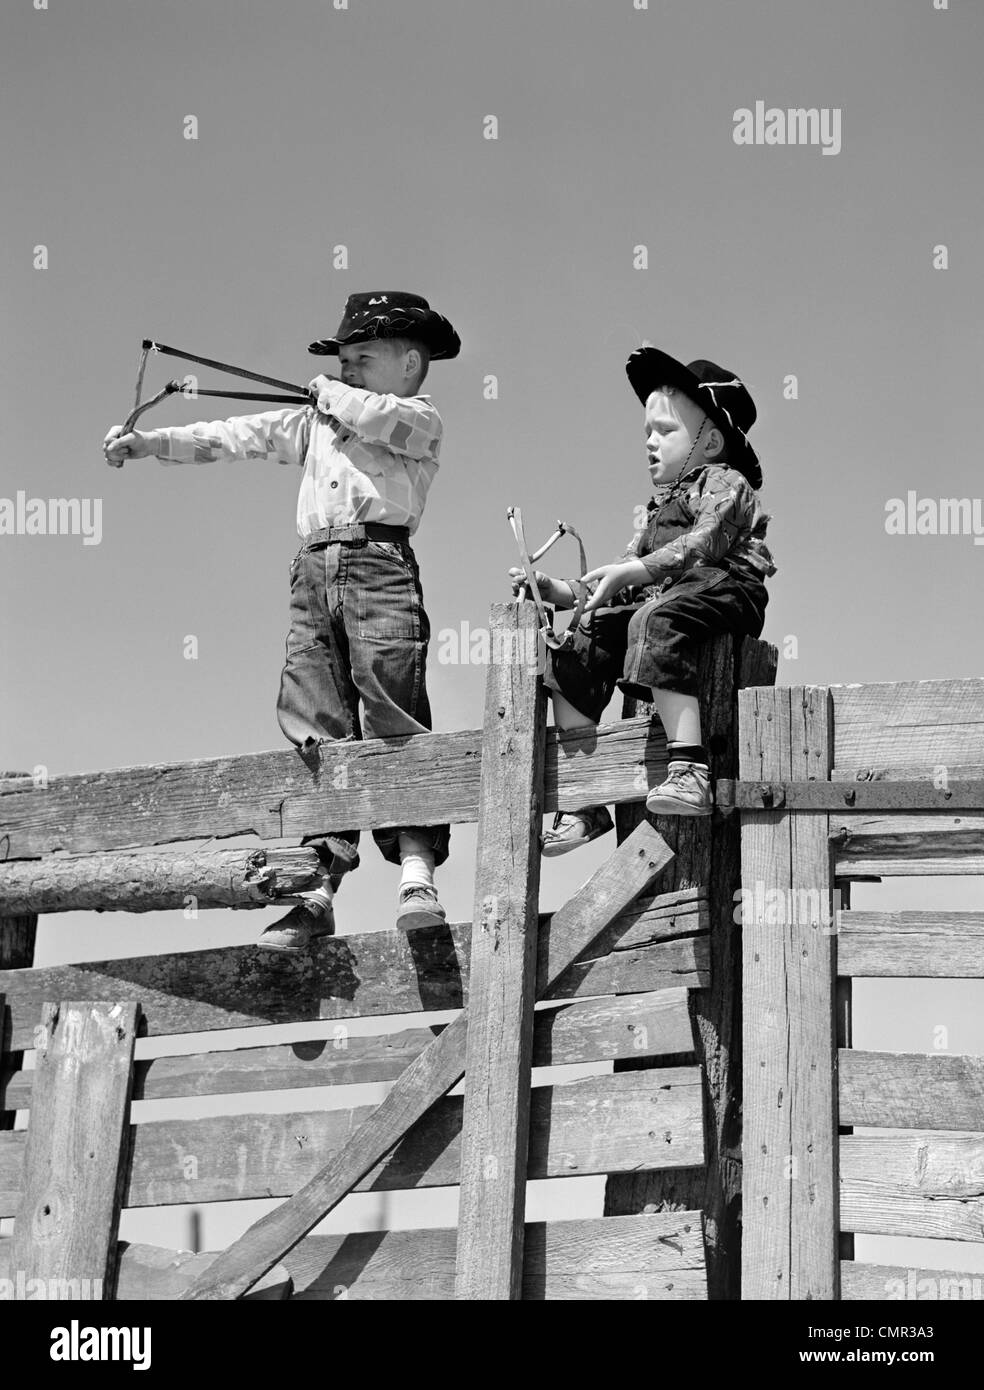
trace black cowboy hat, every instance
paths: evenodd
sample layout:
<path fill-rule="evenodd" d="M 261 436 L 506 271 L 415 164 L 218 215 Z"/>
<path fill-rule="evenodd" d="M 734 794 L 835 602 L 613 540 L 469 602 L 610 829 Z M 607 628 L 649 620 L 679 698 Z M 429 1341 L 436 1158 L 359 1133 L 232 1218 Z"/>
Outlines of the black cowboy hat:
<path fill-rule="evenodd" d="M 342 321 L 334 337 L 309 344 L 309 352 L 321 355 L 338 355 L 340 346 L 388 338 L 403 337 L 416 339 L 429 349 L 432 360 L 456 358 L 460 349 L 460 339 L 447 319 L 431 309 L 424 298 L 410 293 L 394 291 L 370 291 L 350 295 L 346 303 Z"/>
<path fill-rule="evenodd" d="M 634 351 L 628 359 L 626 370 L 630 383 L 644 406 L 651 393 L 664 385 L 676 387 L 703 409 L 725 437 L 728 449 L 728 465 L 744 475 L 755 490 L 762 486 L 763 476 L 758 457 L 747 438 L 747 433 L 757 418 L 756 407 L 747 389 L 734 373 L 706 360 L 698 359 L 685 366 L 667 354 L 653 347 L 645 346 Z"/>

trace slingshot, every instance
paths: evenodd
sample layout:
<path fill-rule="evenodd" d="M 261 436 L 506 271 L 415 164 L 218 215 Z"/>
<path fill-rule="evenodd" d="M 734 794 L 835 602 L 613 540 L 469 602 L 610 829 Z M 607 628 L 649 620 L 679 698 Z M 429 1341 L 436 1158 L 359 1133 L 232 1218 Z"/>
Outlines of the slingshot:
<path fill-rule="evenodd" d="M 540 629 L 546 645 L 555 650 L 560 650 L 573 641 L 573 636 L 580 622 L 589 594 L 588 586 L 581 581 L 587 570 L 585 549 L 580 534 L 569 524 L 558 519 L 555 531 L 542 546 L 530 554 L 527 546 L 520 507 L 508 507 L 507 516 L 519 549 L 523 568 L 526 575 L 526 583 L 520 586 L 519 599 L 525 598 L 527 589 L 536 607 L 540 623 Z M 580 562 L 580 580 L 567 581 L 575 592 L 576 602 L 573 619 L 568 629 L 559 636 L 554 630 L 542 598 L 533 565 L 567 533 L 578 541 Z"/>
<path fill-rule="evenodd" d="M 135 387 L 134 405 L 122 427 L 122 434 L 129 433 L 142 414 L 167 397 L 184 389 L 181 382 L 172 379 L 155 395 L 144 401 L 142 397 L 144 379 L 148 358 L 151 352 L 173 357 L 283 390 L 292 394 L 275 394 L 196 388 L 194 395 L 287 404 L 311 405 L 313 397 L 307 388 L 252 372 L 235 366 L 189 353 L 145 339 L 143 340 Z"/>

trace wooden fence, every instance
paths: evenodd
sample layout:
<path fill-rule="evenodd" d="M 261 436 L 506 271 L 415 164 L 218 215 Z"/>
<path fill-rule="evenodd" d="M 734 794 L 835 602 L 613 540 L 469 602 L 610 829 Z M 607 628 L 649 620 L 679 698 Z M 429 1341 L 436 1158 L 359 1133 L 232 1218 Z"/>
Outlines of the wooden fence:
<path fill-rule="evenodd" d="M 740 694 L 741 778 L 735 789 L 717 788 L 741 809 L 744 966 L 744 1188 L 743 1297 L 768 1299 L 977 1298 L 984 1296 L 981 1272 L 867 1264 L 853 1260 L 852 1234 L 915 1236 L 980 1243 L 984 1240 L 984 1059 L 976 1056 L 897 1054 L 851 1049 L 851 981 L 863 977 L 984 979 L 984 911 L 852 911 L 849 898 L 851 881 L 899 876 L 984 875 L 984 679 L 889 684 L 746 690 Z"/>
<path fill-rule="evenodd" d="M 851 881 L 893 874 L 984 873 L 984 681 L 774 690 L 775 652 L 761 643 L 713 642 L 702 656 L 702 712 L 720 810 L 707 820 L 645 819 L 639 804 L 666 768 L 659 722 L 632 717 L 588 735 L 546 730 L 532 604 L 493 608 L 484 727 L 477 731 L 343 745 L 55 778 L 0 776 L 0 994 L 5 994 L 0 1217 L 14 1217 L 13 1236 L 0 1241 L 0 1278 L 17 1298 L 45 1279 L 49 1297 L 204 1299 L 695 1299 L 739 1296 L 754 1298 L 894 1297 L 911 1272 L 854 1263 L 854 1231 L 981 1240 L 984 1068 L 977 1058 L 851 1052 L 850 979 L 864 975 L 984 976 L 984 913 L 840 913 Z M 70 910 L 245 909 L 286 904 L 313 879 L 317 856 L 297 842 L 322 831 L 449 821 L 479 825 L 473 922 L 405 933 L 370 929 L 321 942 L 309 958 L 269 957 L 251 945 L 37 968 L 31 961 L 37 914 Z M 538 832 L 542 811 L 598 803 L 616 804 L 621 841 L 600 869 L 555 913 L 540 914 Z M 120 1242 L 121 1209 L 284 1197 L 225 1252 L 198 1255 Z M 348 1193 L 458 1187 L 458 1228 L 321 1235 L 311 1232 Z M 527 1180 L 608 1174 L 604 1217 L 525 1223 Z M 138 1120 L 131 1101 L 261 1095 L 297 1089 L 297 1111 Z M 388 1082 L 378 1106 L 304 1106 L 306 1088 Z M 223 1049 L 225 1030 L 312 1023 L 309 1040 Z M 151 1057 L 148 1040 L 215 1033 L 216 1049 Z M 347 1020 L 419 1014 L 404 1032 L 349 1031 Z M 606 1062 L 613 1070 L 569 1082 L 550 1068 Z M 904 1138 L 852 1133 L 852 1127 L 937 1131 Z M 216 848 L 215 840 L 248 835 L 249 848 Z M 744 1241 L 738 1249 L 744 1166 Z"/>
<path fill-rule="evenodd" d="M 85 1298 L 704 1298 L 707 1292 L 701 1211 L 694 1209 L 525 1224 L 527 1179 L 701 1168 L 705 1157 L 702 1087 L 688 995 L 709 986 L 708 907 L 701 885 L 660 892 L 660 877 L 675 856 L 653 825 L 641 824 L 573 897 L 551 916 L 538 913 L 540 814 L 558 806 L 637 801 L 666 773 L 662 730 L 643 717 L 588 736 L 547 731 L 532 604 L 494 607 L 484 727 L 480 731 L 318 748 L 308 760 L 295 751 L 52 778 L 46 785 L 8 774 L 0 783 L 0 825 L 7 853 L 0 871 L 0 903 L 7 940 L 19 942 L 20 957 L 4 961 L 5 1112 L 28 1111 L 27 1127 L 0 1131 L 0 1216 L 15 1217 L 0 1275 L 21 1291 L 38 1278 Z M 447 821 L 479 823 L 474 922 L 411 932 L 365 931 L 320 942 L 310 958 L 270 957 L 251 946 L 34 968 L 24 941 L 41 913 L 78 909 L 249 908 L 287 902 L 313 877 L 316 856 L 296 842 L 319 831 Z M 223 1253 L 195 1256 L 119 1242 L 120 1209 L 261 1197 L 287 1199 Z M 348 1193 L 454 1185 L 460 1192 L 458 1229 L 318 1235 L 309 1232 Z M 299 1089 L 297 1112 L 133 1121 L 131 1101 L 290 1089 Z M 319 1040 L 148 1058 L 144 1039 L 260 1026 L 308 1021 L 321 1025 Z M 303 1088 L 392 1081 L 385 1099 L 374 1108 L 304 1108 Z M 546 1069 L 531 1086 L 531 1069 L 642 1058 L 673 1065 L 559 1082 Z M 419 1012 L 419 1026 L 375 1036 L 349 1033 L 344 1020 Z M 249 848 L 193 848 L 189 840 L 255 834 Z M 428 1012 L 460 1010 L 447 1026 L 430 1023 Z M 447 1095 L 464 1075 L 464 1095 Z"/>

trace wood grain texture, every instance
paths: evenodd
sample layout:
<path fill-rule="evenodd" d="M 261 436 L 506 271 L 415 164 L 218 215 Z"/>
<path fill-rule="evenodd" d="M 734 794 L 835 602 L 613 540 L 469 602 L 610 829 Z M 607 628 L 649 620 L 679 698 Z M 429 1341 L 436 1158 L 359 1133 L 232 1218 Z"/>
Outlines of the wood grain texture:
<path fill-rule="evenodd" d="M 842 976 L 976 978 L 984 977 L 984 914 L 967 912 L 906 911 L 891 913 L 850 911 L 840 913 L 840 928 L 837 940 L 837 970 Z"/>
<path fill-rule="evenodd" d="M 655 824 L 676 854 L 660 886 L 683 895 L 691 892 L 707 903 L 709 965 L 704 983 L 689 996 L 698 1054 L 705 1076 L 704 1116 L 707 1159 L 705 1167 L 613 1176 L 606 1185 L 606 1213 L 634 1213 L 652 1209 L 703 1209 L 709 1298 L 717 1300 L 737 1299 L 740 1287 L 741 1135 L 741 933 L 736 924 L 734 896 L 741 884 L 739 817 L 657 818 Z M 720 637 L 704 645 L 697 660 L 701 724 L 714 778 L 735 778 L 738 773 L 738 690 L 750 686 L 769 686 L 775 681 L 777 651 L 766 642 Z M 620 807 L 615 814 L 620 834 L 626 834 L 644 815 L 643 807 Z M 625 713 L 643 713 L 649 708 L 625 701 Z M 616 1063 L 618 1069 L 654 1064 L 632 1061 Z"/>
<path fill-rule="evenodd" d="M 165 1249 L 151 1245 L 119 1242 L 117 1249 L 117 1281 L 115 1301 L 161 1301 L 176 1299 L 197 1274 L 217 1257 L 211 1253 L 199 1254 Z M 246 1299 L 262 1301 L 282 1301 L 289 1297 L 293 1287 L 289 1273 L 284 1266 L 277 1266 L 257 1284 Z M 0 1236 L 0 1278 L 12 1278 L 10 1238 Z M 48 1296 L 74 1300 L 80 1297 L 78 1285 L 66 1280 L 59 1282 Z"/>
<path fill-rule="evenodd" d="M 957 765 L 984 764 L 984 680 L 973 678 L 831 686 L 837 734 L 836 767 L 874 770 L 905 765 L 930 771 L 936 766 L 946 766 L 952 774 Z"/>
<path fill-rule="evenodd" d="M 856 1126 L 919 1130 L 971 1130 L 984 1127 L 984 1058 L 972 1056 L 927 1055 L 842 1049 L 839 1054 L 839 1099 L 841 1123 Z"/>
<path fill-rule="evenodd" d="M 892 1301 L 984 1301 L 984 1272 L 923 1268 L 895 1265 L 882 1265 L 844 1261 L 841 1266 L 841 1301 L 887 1300 Z"/>
<path fill-rule="evenodd" d="M 841 1218 L 844 1229 L 860 1233 L 913 1236 L 980 1242 L 984 1228 L 984 1133 L 906 1136 L 854 1135 L 841 1140 Z"/>
<path fill-rule="evenodd" d="M 707 1297 L 700 1211 L 526 1224 L 523 1300 L 699 1300 Z M 373 1300 L 406 1301 L 453 1299 L 457 1232 L 453 1229 L 361 1233 L 343 1236 L 310 1235 L 291 1252 L 286 1262 L 294 1278 L 295 1301 Z"/>
<path fill-rule="evenodd" d="M 260 847 L 245 849 L 217 849 L 132 851 L 86 855 L 46 855 L 41 859 L 0 862 L 0 904 L 6 913 L 52 913 L 80 910 L 140 912 L 186 908 L 191 903 L 196 909 L 268 907 L 290 898 L 311 885 L 320 867 L 316 852 L 306 847 Z"/>
<path fill-rule="evenodd" d="M 36 1052 L 37 1064 L 32 1122 L 25 1142 L 23 1194 L 17 1210 L 11 1252 L 12 1269 L 22 1271 L 26 1280 L 81 1280 L 80 1299 L 113 1299 L 117 1236 L 129 1145 L 129 1112 L 132 1060 L 139 1014 L 139 1005 L 68 1002 L 45 1006 Z"/>
<path fill-rule="evenodd" d="M 340 1153 L 314 1175 L 291 1199 L 250 1228 L 184 1296 L 190 1300 L 237 1298 L 303 1238 L 463 1073 L 467 1024 L 466 1010 L 405 1070 L 381 1105 L 361 1124 Z M 672 852 L 651 827 L 641 826 L 551 919 L 552 967 L 559 975 L 619 913 L 647 889 L 672 857 Z"/>
<path fill-rule="evenodd" d="M 469 992 L 455 1297 L 462 1300 L 517 1300 L 521 1296 L 536 972 L 543 772 L 546 720 L 545 695 L 535 664 L 493 660 L 487 678 Z M 493 651 L 535 651 L 538 625 L 533 603 L 492 605 L 490 624 Z"/>
<path fill-rule="evenodd" d="M 332 830 L 478 821 L 482 748 L 481 730 L 396 739 L 322 744 L 309 755 L 291 750 L 52 777 L 44 789 L 22 780 L 0 782 L 0 834 L 7 837 L 7 859 L 28 859 L 58 851 L 81 853 L 253 834 L 262 840 L 295 839 Z M 603 727 L 595 733 L 548 731 L 544 779 L 544 810 L 556 810 L 559 798 L 567 805 L 611 804 L 639 798 L 638 782 L 665 776 L 665 740 L 659 727 L 644 719 Z"/>
<path fill-rule="evenodd" d="M 405 933 L 385 932 L 323 940 L 313 957 L 280 960 L 249 947 L 0 972 L 0 989 L 7 991 L 9 1045 L 28 1049 L 45 1000 L 54 996 L 139 1000 L 149 1036 L 298 1022 L 456 1009 L 467 1003 L 470 928 L 442 927 Z M 549 940 L 549 928 L 540 939 L 537 973 L 537 991 L 544 1000 L 706 987 L 709 978 L 707 937 L 684 937 L 581 961 L 562 971 L 556 966 L 563 953 Z M 546 984 L 552 970 L 555 983 Z"/>
<path fill-rule="evenodd" d="M 872 814 L 839 812 L 830 816 L 837 877 L 891 876 L 984 875 L 984 816 L 976 813 L 952 815 L 942 812 L 920 815 L 901 813 Z"/>
<path fill-rule="evenodd" d="M 133 1100 L 148 1100 L 372 1083 L 394 1080 L 442 1029 L 442 1025 L 374 1035 L 351 1034 L 343 1027 L 331 1038 L 134 1061 Z M 538 1010 L 534 1017 L 533 1066 L 548 1067 L 643 1056 L 692 1053 L 694 1041 L 685 988 L 644 994 L 590 1000 Z M 0 1079 L 3 1108 L 29 1110 L 35 1072 L 18 1071 Z"/>
<path fill-rule="evenodd" d="M 799 904 L 804 889 L 807 910 L 781 913 L 778 924 L 754 912 L 744 914 L 744 1193 L 742 1297 L 756 1299 L 836 1299 L 838 1268 L 836 1073 L 831 857 L 825 813 L 773 813 L 748 817 L 742 827 L 742 886 L 753 899 L 759 883 Z M 828 778 L 833 756 L 831 705 L 826 687 L 744 691 L 739 698 L 743 736 L 741 777 L 780 781 Z"/>
<path fill-rule="evenodd" d="M 283 1114 L 245 1114 L 145 1122 L 134 1127 L 133 1158 L 124 1206 L 139 1207 L 291 1196 L 347 1158 L 353 1137 L 363 1133 L 382 1107 L 363 1106 L 350 1109 L 302 1111 Z M 596 1077 L 532 1091 L 528 1179 L 700 1165 L 704 1158 L 699 1068 L 683 1067 Z M 457 1185 L 460 1174 L 461 1096 L 451 1096 L 431 1106 L 350 1186 L 360 1192 Z M 0 1135 L 0 1217 L 15 1214 L 22 1194 L 25 1130 Z M 438 1043 L 421 1055 L 432 1063 Z"/>

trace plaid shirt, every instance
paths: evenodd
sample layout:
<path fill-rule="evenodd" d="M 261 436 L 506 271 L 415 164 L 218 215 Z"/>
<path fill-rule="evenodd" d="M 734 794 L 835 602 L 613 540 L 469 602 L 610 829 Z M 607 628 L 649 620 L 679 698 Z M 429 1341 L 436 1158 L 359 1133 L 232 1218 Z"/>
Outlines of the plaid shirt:
<path fill-rule="evenodd" d="M 776 573 L 776 567 L 765 539 L 769 515 L 764 512 L 757 494 L 742 474 L 725 466 L 711 464 L 692 470 L 672 484 L 658 489 L 650 508 L 659 507 L 676 495 L 693 518 L 692 528 L 654 551 L 643 555 L 638 553 L 646 531 L 638 532 L 622 558 L 640 559 L 656 583 L 670 578 L 674 579 L 696 566 L 715 565 L 725 559 L 751 569 L 761 580 Z"/>
<path fill-rule="evenodd" d="M 331 526 L 370 522 L 407 527 L 412 535 L 418 528 L 429 489 L 438 468 L 438 455 L 443 427 L 440 416 L 428 396 L 402 397 L 376 394 L 332 381 L 326 389 L 332 403 L 330 416 L 309 407 L 297 407 L 156 431 L 155 451 L 163 464 L 205 463 L 220 460 L 274 459 L 281 464 L 298 464 L 304 468 L 298 500 L 297 529 L 302 540 L 313 531 Z"/>

